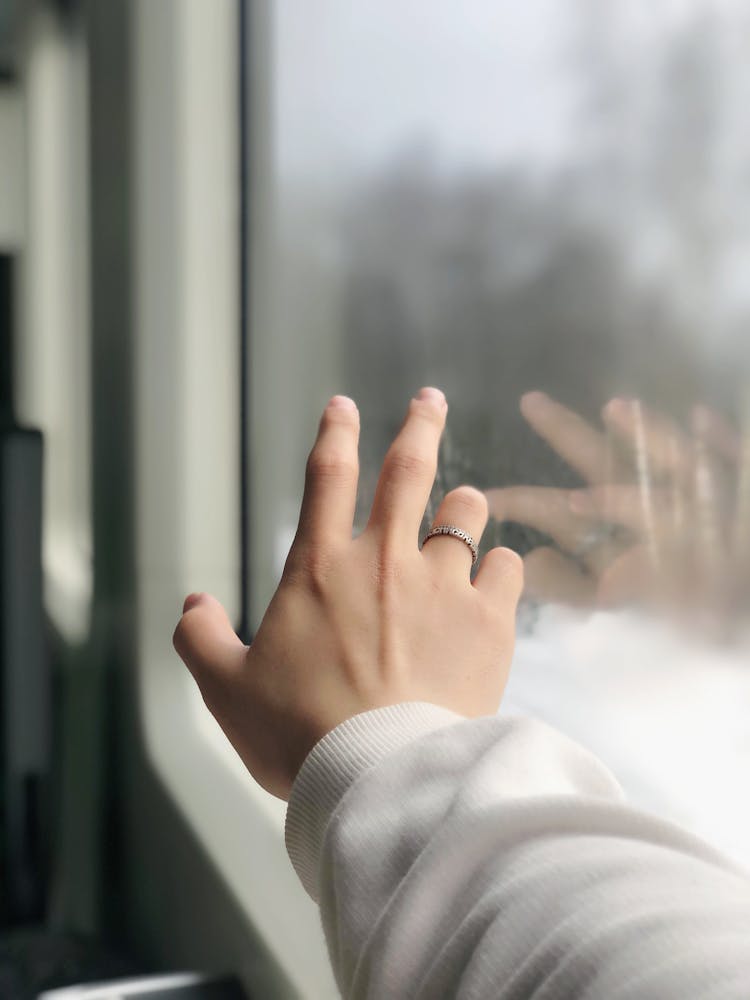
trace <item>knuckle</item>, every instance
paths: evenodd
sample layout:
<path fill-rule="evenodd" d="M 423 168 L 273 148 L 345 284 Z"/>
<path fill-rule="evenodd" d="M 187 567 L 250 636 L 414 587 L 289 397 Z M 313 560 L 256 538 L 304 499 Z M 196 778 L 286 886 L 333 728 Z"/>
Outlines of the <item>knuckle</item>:
<path fill-rule="evenodd" d="M 477 601 L 474 610 L 475 618 L 475 627 L 481 631 L 485 632 L 494 630 L 502 616 L 499 602 L 483 599 Z"/>
<path fill-rule="evenodd" d="M 435 462 L 424 455 L 410 451 L 394 450 L 387 455 L 384 465 L 386 472 L 389 477 L 413 481 L 420 481 L 429 476 L 434 474 Z"/>
<path fill-rule="evenodd" d="M 297 554 L 296 564 L 294 568 L 296 578 L 304 580 L 306 586 L 316 594 L 321 595 L 327 588 L 331 573 L 332 565 L 331 554 L 322 545 L 312 544 L 304 547 Z"/>
<path fill-rule="evenodd" d="M 356 408 L 342 407 L 335 407 L 329 406 L 324 411 L 320 421 L 320 424 L 323 429 L 335 426 L 356 428 L 359 423 L 359 413 Z"/>
<path fill-rule="evenodd" d="M 341 450 L 322 450 L 314 449 L 309 456 L 307 464 L 307 475 L 318 480 L 338 482 L 343 481 L 349 481 L 357 477 L 358 471 L 358 463 L 351 455 Z"/>

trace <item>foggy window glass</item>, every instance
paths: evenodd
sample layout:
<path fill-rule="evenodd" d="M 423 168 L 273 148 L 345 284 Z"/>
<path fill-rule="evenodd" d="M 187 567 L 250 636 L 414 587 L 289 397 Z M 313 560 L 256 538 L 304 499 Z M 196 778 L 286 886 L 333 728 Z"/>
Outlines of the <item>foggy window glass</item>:
<path fill-rule="evenodd" d="M 750 829 L 735 791 L 750 767 L 750 663 L 747 654 L 747 613 L 750 588 L 750 410 L 747 333 L 750 302 L 750 10 L 742 0 L 542 0 L 464 3 L 320 0 L 306 6 L 282 0 L 270 6 L 264 22 L 266 82 L 255 95 L 252 131 L 260 164 L 257 168 L 253 333 L 258 399 L 278 408 L 270 456 L 270 426 L 257 429 L 257 454 L 267 458 L 254 512 L 259 552 L 270 535 L 276 547 L 260 569 L 260 594 L 271 590 L 295 520 L 300 468 L 311 439 L 303 434 L 332 392 L 352 394 L 361 408 L 363 428 L 359 526 L 367 515 L 380 459 L 417 387 L 434 383 L 445 390 L 451 408 L 435 497 L 465 481 L 487 490 L 492 514 L 482 545 L 509 544 L 526 558 L 526 592 L 519 616 L 519 642 L 503 710 L 519 708 L 547 719 L 601 754 L 636 802 L 686 823 L 747 860 Z"/>

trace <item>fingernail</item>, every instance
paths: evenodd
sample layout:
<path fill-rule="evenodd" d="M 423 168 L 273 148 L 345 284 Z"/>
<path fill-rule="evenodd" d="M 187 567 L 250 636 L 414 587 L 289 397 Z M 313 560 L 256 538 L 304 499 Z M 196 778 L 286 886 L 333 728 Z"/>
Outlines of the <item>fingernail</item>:
<path fill-rule="evenodd" d="M 195 592 L 188 595 L 185 599 L 183 606 L 183 614 L 187 613 L 190 610 L 197 605 L 202 602 L 204 595 L 200 592 Z"/>
<path fill-rule="evenodd" d="M 544 417 L 553 413 L 550 396 L 541 391 L 536 390 L 527 392 L 521 396 L 519 403 L 519 408 L 521 413 L 526 420 L 533 423 L 535 417 Z"/>
<path fill-rule="evenodd" d="M 357 408 L 353 399 L 343 395 L 335 395 L 329 400 L 328 407 L 335 407 L 353 410 Z"/>
<path fill-rule="evenodd" d="M 522 405 L 529 404 L 533 406 L 539 406 L 547 404 L 549 401 L 549 396 L 545 393 L 539 390 L 533 390 L 523 394 L 520 401 Z"/>
<path fill-rule="evenodd" d="M 617 420 L 628 420 L 632 418 L 635 402 L 635 400 L 619 397 L 615 397 L 604 406 L 602 412 L 604 416 Z"/>
<path fill-rule="evenodd" d="M 576 513 L 588 513 L 593 510 L 594 505 L 588 494 L 579 492 L 573 492 L 569 494 L 569 508 Z"/>
<path fill-rule="evenodd" d="M 446 401 L 444 393 L 440 389 L 433 387 L 422 387 L 419 391 L 416 397 L 419 400 L 432 402 L 436 404 L 445 405 Z"/>

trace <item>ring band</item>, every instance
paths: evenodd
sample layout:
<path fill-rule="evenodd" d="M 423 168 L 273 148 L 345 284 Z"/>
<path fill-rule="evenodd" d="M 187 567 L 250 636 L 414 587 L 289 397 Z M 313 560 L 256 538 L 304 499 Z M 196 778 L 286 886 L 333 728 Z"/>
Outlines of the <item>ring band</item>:
<path fill-rule="evenodd" d="M 477 545 L 472 536 L 463 530 L 453 525 L 441 524 L 433 527 L 424 538 L 423 545 L 432 538 L 440 536 L 447 536 L 456 538 L 466 544 L 470 549 L 472 556 L 472 566 L 477 562 L 478 556 L 478 550 Z"/>
<path fill-rule="evenodd" d="M 585 559 L 594 549 L 603 544 L 616 542 L 621 535 L 621 531 L 618 525 L 603 523 L 594 527 L 585 534 L 584 534 L 579 543 L 572 552 L 574 558 L 581 559 Z"/>

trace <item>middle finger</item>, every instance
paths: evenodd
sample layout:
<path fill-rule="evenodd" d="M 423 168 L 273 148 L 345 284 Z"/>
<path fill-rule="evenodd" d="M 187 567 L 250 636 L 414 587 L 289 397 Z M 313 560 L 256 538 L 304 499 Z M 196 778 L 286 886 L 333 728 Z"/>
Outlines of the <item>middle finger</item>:
<path fill-rule="evenodd" d="M 522 396 L 520 406 L 523 416 L 535 431 L 573 468 L 590 484 L 605 482 L 612 474 L 613 457 L 606 435 L 595 429 L 579 415 L 541 392 L 533 391 Z"/>
<path fill-rule="evenodd" d="M 401 541 L 413 540 L 416 546 L 420 526 L 436 474 L 439 442 L 445 424 L 447 405 L 443 392 L 434 388 L 423 388 L 411 402 L 403 426 L 387 452 L 379 478 L 368 526 L 400 536 Z"/>
<path fill-rule="evenodd" d="M 499 522 L 509 521 L 522 524 L 549 535 L 560 547 L 574 553 L 582 539 L 596 523 L 594 517 L 588 524 L 570 508 L 571 491 L 553 487 L 521 486 L 487 489 L 486 493 L 490 514 Z"/>

